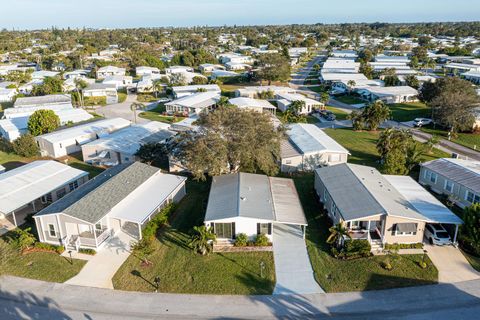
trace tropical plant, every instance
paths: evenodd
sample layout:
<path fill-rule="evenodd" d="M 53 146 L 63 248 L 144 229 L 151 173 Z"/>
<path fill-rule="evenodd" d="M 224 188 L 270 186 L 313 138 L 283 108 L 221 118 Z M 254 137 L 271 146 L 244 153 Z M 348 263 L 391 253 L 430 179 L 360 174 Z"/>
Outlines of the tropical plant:
<path fill-rule="evenodd" d="M 247 246 L 248 242 L 248 237 L 245 233 L 241 233 L 237 235 L 234 244 L 234 246 L 239 247 L 243 247 Z"/>
<path fill-rule="evenodd" d="M 268 246 L 269 244 L 269 240 L 265 233 L 261 233 L 257 235 L 255 239 L 255 246 Z"/>
<path fill-rule="evenodd" d="M 163 90 L 164 85 L 164 81 L 161 79 L 154 79 L 152 83 L 152 88 L 154 92 L 156 98 L 158 98 L 158 93 Z"/>
<path fill-rule="evenodd" d="M 212 244 L 211 243 L 215 241 L 216 237 L 213 231 L 212 227 L 207 228 L 207 227 L 203 225 L 201 226 L 196 226 L 193 228 L 194 232 L 188 245 L 196 252 L 202 255 L 206 255 L 211 252 L 212 248 Z"/>
<path fill-rule="evenodd" d="M 80 101 L 80 105 L 84 108 L 84 104 L 83 91 L 88 85 L 85 80 L 84 80 L 80 78 L 76 78 L 74 81 L 76 90 L 77 93 Z"/>
<path fill-rule="evenodd" d="M 368 130 L 372 131 L 376 131 L 379 125 L 384 121 L 390 118 L 391 112 L 389 108 L 387 107 L 383 101 L 378 100 L 373 103 L 368 105 L 364 108 L 362 112 L 363 120 Z"/>
<path fill-rule="evenodd" d="M 435 146 L 440 140 L 440 139 L 437 135 L 433 134 L 428 140 L 424 142 L 424 144 L 426 147 L 426 149 L 427 153 L 431 154 Z"/>
<path fill-rule="evenodd" d="M 143 110 L 145 109 L 145 105 L 141 103 L 137 102 L 135 102 L 130 105 L 131 112 L 132 111 L 133 111 L 134 117 L 134 123 L 137 123 L 137 111 L 139 110 Z"/>
<path fill-rule="evenodd" d="M 348 230 L 343 223 L 340 222 L 329 228 L 330 235 L 329 236 L 326 241 L 329 244 L 334 244 L 338 248 L 342 247 L 344 242 L 345 237 L 349 239 L 351 239 L 351 237 L 348 231 Z"/>
<path fill-rule="evenodd" d="M 364 125 L 364 121 L 362 112 L 355 110 L 354 110 L 349 114 L 347 115 L 347 119 L 351 120 L 352 122 L 353 130 L 358 131 L 363 130 Z"/>
<path fill-rule="evenodd" d="M 31 248 L 34 243 L 36 242 L 36 238 L 35 237 L 31 232 L 31 227 L 24 229 L 17 228 L 12 232 L 14 233 L 13 238 L 12 236 L 11 241 L 15 247 L 16 247 L 21 251 Z"/>
<path fill-rule="evenodd" d="M 476 203 L 464 209 L 463 219 L 464 223 L 461 228 L 461 232 L 460 241 L 463 247 L 467 249 L 471 253 L 480 256 L 480 203 Z"/>

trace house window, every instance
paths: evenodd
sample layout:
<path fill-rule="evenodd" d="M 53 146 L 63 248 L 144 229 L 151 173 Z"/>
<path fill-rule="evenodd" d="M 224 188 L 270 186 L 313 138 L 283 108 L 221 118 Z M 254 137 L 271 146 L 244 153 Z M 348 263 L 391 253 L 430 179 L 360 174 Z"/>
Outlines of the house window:
<path fill-rule="evenodd" d="M 64 189 L 59 189 L 61 190 L 57 190 L 56 193 L 58 199 L 59 199 L 66 195 L 66 190 Z"/>
<path fill-rule="evenodd" d="M 437 179 L 437 174 L 428 170 L 426 170 L 425 173 L 425 179 L 432 183 L 436 183 Z"/>
<path fill-rule="evenodd" d="M 95 226 L 95 229 L 98 230 L 102 230 L 102 226 L 101 223 L 97 223 Z"/>
<path fill-rule="evenodd" d="M 453 190 L 453 185 L 454 185 L 452 181 L 446 180 L 445 183 L 444 189 L 449 192 L 452 192 Z"/>
<path fill-rule="evenodd" d="M 62 148 L 62 143 L 59 143 L 59 147 Z"/>
<path fill-rule="evenodd" d="M 411 236 L 416 235 L 418 227 L 417 223 L 399 223 L 395 225 L 395 233 L 393 233 L 397 236 Z"/>
<path fill-rule="evenodd" d="M 76 189 L 77 187 L 78 189 L 78 181 L 74 181 L 74 182 L 69 183 L 69 190 L 72 191 Z"/>
<path fill-rule="evenodd" d="M 286 160 L 286 164 L 291 164 L 293 162 L 290 160 Z"/>
<path fill-rule="evenodd" d="M 271 235 L 272 230 L 272 226 L 271 223 L 257 223 L 257 234 L 266 234 Z"/>
<path fill-rule="evenodd" d="M 350 224 L 350 229 L 355 230 L 359 230 L 360 228 L 360 221 L 351 221 Z"/>
<path fill-rule="evenodd" d="M 56 237 L 56 233 L 55 226 L 54 224 L 48 224 L 49 235 L 52 237 Z"/>
<path fill-rule="evenodd" d="M 467 191 L 466 200 L 471 203 L 473 204 L 478 203 L 480 203 L 480 195 L 474 193 L 470 191 Z"/>
<path fill-rule="evenodd" d="M 335 218 L 336 214 L 336 207 L 335 203 L 332 202 L 331 209 L 331 213 Z"/>
<path fill-rule="evenodd" d="M 235 223 L 214 223 L 214 231 L 217 237 L 220 238 L 229 239 L 233 239 L 235 234 Z"/>

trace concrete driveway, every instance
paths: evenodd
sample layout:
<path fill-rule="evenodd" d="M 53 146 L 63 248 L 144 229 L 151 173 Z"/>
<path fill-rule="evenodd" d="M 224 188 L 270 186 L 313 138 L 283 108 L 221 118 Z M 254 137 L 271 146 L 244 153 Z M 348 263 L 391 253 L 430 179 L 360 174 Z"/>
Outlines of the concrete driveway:
<path fill-rule="evenodd" d="M 473 269 L 460 250 L 452 246 L 445 246 L 425 245 L 425 249 L 428 251 L 428 255 L 439 271 L 439 283 L 453 283 L 470 280 L 480 279 L 480 273 Z"/>
<path fill-rule="evenodd" d="M 102 288 L 113 289 L 112 278 L 116 272 L 124 262 L 130 256 L 130 243 L 135 240 L 134 238 L 121 231 L 119 231 L 112 239 L 108 241 L 102 249 L 88 261 L 79 273 L 79 274 L 65 282 L 68 284 L 93 287 Z"/>
<path fill-rule="evenodd" d="M 108 105 L 100 107 L 95 110 L 96 113 L 105 117 L 106 118 L 113 118 L 118 117 L 126 119 L 134 122 L 134 115 L 130 108 L 130 105 L 135 102 L 137 102 L 137 96 L 134 94 L 129 94 L 124 102 L 115 104 Z M 142 111 L 137 111 L 137 115 L 136 119 L 138 124 L 150 122 L 148 120 L 139 117 L 138 114 Z"/>
<path fill-rule="evenodd" d="M 324 292 L 315 280 L 306 247 L 305 241 L 302 234 L 301 228 L 298 226 L 282 224 L 275 224 L 273 230 L 273 246 L 276 276 L 276 285 L 273 294 L 301 294 L 322 293 Z"/>

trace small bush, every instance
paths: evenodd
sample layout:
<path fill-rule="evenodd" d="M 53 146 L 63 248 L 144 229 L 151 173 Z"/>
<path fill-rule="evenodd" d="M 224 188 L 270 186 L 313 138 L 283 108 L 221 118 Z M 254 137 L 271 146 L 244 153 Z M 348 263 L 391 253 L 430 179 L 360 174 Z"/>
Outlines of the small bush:
<path fill-rule="evenodd" d="M 96 251 L 93 249 L 83 248 L 79 248 L 78 252 L 83 254 L 94 255 L 96 254 Z"/>
<path fill-rule="evenodd" d="M 423 244 L 421 243 L 401 244 L 396 243 L 392 244 L 385 244 L 385 250 L 391 250 L 408 249 L 421 249 L 423 248 Z"/>
<path fill-rule="evenodd" d="M 332 255 L 337 258 L 346 259 L 354 259 L 363 257 L 367 257 L 372 255 L 371 250 L 371 246 L 368 240 L 350 240 L 346 241 L 344 247 L 342 251 L 338 251 L 337 249 L 333 248 L 331 250 Z"/>
<path fill-rule="evenodd" d="M 159 228 L 167 222 L 170 215 L 170 214 L 174 212 L 176 208 L 176 206 L 173 202 L 164 208 L 149 221 L 146 225 L 142 231 L 143 238 L 147 238 L 151 239 L 151 238 L 155 237 L 156 234 Z"/>
<path fill-rule="evenodd" d="M 239 247 L 243 247 L 247 246 L 248 240 L 248 238 L 246 234 L 245 233 L 241 233 L 237 235 L 235 241 L 234 246 Z"/>
<path fill-rule="evenodd" d="M 34 246 L 35 248 L 39 249 L 46 250 L 58 253 L 58 254 L 62 254 L 65 250 L 66 249 L 62 246 L 58 245 L 47 244 L 49 243 L 36 242 Z"/>
<path fill-rule="evenodd" d="M 14 141 L 12 145 L 14 153 L 15 153 L 20 156 L 25 157 L 32 157 L 37 156 L 39 152 L 39 148 L 34 138 L 31 134 L 26 134 L 21 136 Z"/>
<path fill-rule="evenodd" d="M 255 240 L 255 246 L 268 246 L 269 244 L 269 240 L 267 236 L 263 233 L 262 233 L 258 235 L 257 236 Z"/>

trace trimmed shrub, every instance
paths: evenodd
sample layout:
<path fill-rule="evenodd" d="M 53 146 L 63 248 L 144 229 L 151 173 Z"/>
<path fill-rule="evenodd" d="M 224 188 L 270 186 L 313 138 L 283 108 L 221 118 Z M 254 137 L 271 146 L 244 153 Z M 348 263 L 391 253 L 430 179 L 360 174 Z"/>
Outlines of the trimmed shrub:
<path fill-rule="evenodd" d="M 421 243 L 401 244 L 396 243 L 392 244 L 385 244 L 385 250 L 391 250 L 408 249 L 421 249 L 423 248 L 423 244 Z"/>
<path fill-rule="evenodd" d="M 49 244 L 47 243 L 37 242 L 34 244 L 34 248 L 48 251 L 57 252 L 55 253 L 62 254 L 65 250 L 66 249 L 62 246 Z"/>
<path fill-rule="evenodd" d="M 248 242 L 248 238 L 246 234 L 245 233 L 241 233 L 237 235 L 235 241 L 234 246 L 239 247 L 243 247 L 247 246 Z"/>
<path fill-rule="evenodd" d="M 14 141 L 12 145 L 14 153 L 15 153 L 20 156 L 25 157 L 32 157 L 37 156 L 40 150 L 34 138 L 31 134 L 26 134 L 21 136 Z"/>
<path fill-rule="evenodd" d="M 171 203 L 164 208 L 149 221 L 146 225 L 142 231 L 142 234 L 143 238 L 147 238 L 149 239 L 154 238 L 159 228 L 165 224 L 168 220 L 169 216 L 175 211 L 176 207 L 175 203 Z"/>
<path fill-rule="evenodd" d="M 80 248 L 79 248 L 78 252 L 83 254 L 94 255 L 96 254 L 96 251 L 94 249 Z"/>
<path fill-rule="evenodd" d="M 355 259 L 363 257 L 367 257 L 372 255 L 371 250 L 371 246 L 368 240 L 349 240 L 345 241 L 344 248 L 340 251 L 332 248 L 331 252 L 333 256 L 337 258 L 344 259 Z"/>
<path fill-rule="evenodd" d="M 255 246 L 268 246 L 269 244 L 269 240 L 267 236 L 263 233 L 259 234 L 258 234 L 255 240 Z"/>

